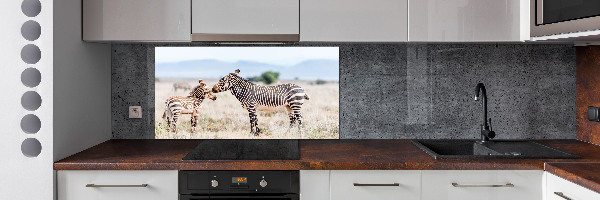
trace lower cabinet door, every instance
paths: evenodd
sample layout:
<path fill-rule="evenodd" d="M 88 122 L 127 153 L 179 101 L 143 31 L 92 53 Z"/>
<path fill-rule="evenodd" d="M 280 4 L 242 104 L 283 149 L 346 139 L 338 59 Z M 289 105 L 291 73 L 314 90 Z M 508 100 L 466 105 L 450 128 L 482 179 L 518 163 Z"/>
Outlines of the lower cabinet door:
<path fill-rule="evenodd" d="M 349 171 L 343 170 L 331 170 L 330 181 L 331 200 L 420 200 L 421 171 L 389 171 L 379 170 L 375 171 L 365 170 L 353 170 Z"/>
<path fill-rule="evenodd" d="M 131 170 L 65 170 L 57 172 L 57 192 L 58 200 L 130 200 L 134 199 L 153 200 L 178 200 L 178 174 L 176 170 L 145 170 L 143 171 Z"/>
<path fill-rule="evenodd" d="M 300 200 L 330 200 L 330 170 L 300 170 Z"/>
<path fill-rule="evenodd" d="M 600 200 L 600 194 L 571 182 L 561 178 L 557 176 L 546 172 L 546 181 L 545 200 Z"/>
<path fill-rule="evenodd" d="M 501 200 L 505 199 L 524 200 L 542 200 L 542 183 L 543 171 L 533 170 L 445 170 L 441 171 L 435 170 L 427 170 L 422 173 L 422 200 Z"/>

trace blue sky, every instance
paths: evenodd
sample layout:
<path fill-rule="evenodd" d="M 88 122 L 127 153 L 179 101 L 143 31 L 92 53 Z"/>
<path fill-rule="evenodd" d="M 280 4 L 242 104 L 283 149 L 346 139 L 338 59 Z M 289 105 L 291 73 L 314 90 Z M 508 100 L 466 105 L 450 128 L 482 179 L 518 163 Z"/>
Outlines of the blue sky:
<path fill-rule="evenodd" d="M 307 60 L 316 59 L 322 59 L 335 60 L 339 61 L 339 47 L 156 47 L 155 52 L 155 63 L 168 63 L 195 60 L 216 60 L 226 62 L 252 61 L 282 66 L 291 66 Z"/>
<path fill-rule="evenodd" d="M 339 47 L 156 47 L 155 52 L 155 76 L 161 78 L 190 78 L 217 79 L 237 69 L 241 70 L 240 76 L 247 78 L 257 76 L 266 71 L 280 72 L 280 79 L 286 79 L 315 80 L 319 79 L 335 81 L 339 80 Z"/>

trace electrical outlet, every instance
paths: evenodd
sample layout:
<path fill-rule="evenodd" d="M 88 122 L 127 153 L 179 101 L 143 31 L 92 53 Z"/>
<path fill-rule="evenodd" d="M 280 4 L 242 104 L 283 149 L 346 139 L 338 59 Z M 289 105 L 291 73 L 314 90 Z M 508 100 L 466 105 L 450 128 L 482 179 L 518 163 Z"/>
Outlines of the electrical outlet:
<path fill-rule="evenodd" d="M 129 106 L 129 118 L 142 118 L 142 110 L 141 106 Z"/>
<path fill-rule="evenodd" d="M 600 113 L 600 109 L 599 107 L 589 106 L 588 107 L 588 120 L 591 121 L 600 122 L 600 118 L 599 113 Z"/>

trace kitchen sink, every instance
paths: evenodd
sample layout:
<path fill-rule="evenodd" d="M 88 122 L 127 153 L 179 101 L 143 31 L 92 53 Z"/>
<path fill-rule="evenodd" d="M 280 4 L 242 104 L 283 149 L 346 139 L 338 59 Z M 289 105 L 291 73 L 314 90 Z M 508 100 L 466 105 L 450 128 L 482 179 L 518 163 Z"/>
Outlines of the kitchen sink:
<path fill-rule="evenodd" d="M 532 141 L 515 141 L 503 140 L 483 142 L 483 143 L 476 140 L 411 140 L 415 145 L 436 159 L 453 158 L 502 158 L 525 159 L 575 159 L 580 158 L 579 156 L 558 150 Z"/>

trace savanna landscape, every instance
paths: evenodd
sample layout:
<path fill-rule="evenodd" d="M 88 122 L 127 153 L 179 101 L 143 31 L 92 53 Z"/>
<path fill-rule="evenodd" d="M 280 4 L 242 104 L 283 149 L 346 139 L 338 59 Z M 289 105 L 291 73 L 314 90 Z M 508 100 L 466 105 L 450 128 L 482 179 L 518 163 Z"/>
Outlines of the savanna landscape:
<path fill-rule="evenodd" d="M 165 100 L 171 96 L 186 96 L 191 92 L 180 89 L 174 90 L 174 83 L 184 82 L 189 84 L 192 88 L 198 85 L 198 78 L 156 78 L 155 83 L 155 139 L 287 139 L 291 138 L 304 139 L 339 139 L 339 82 L 318 80 L 314 81 L 302 80 L 278 80 L 270 85 L 286 83 L 293 83 L 302 87 L 309 96 L 311 100 L 306 100 L 302 106 L 303 126 L 302 130 L 298 130 L 297 125 L 290 129 L 289 125 L 290 121 L 284 107 L 274 111 L 258 111 L 258 126 L 261 130 L 260 136 L 250 134 L 248 111 L 242 107 L 239 101 L 228 91 L 217 93 L 215 101 L 204 99 L 198 120 L 197 132 L 191 133 L 190 114 L 184 114 L 178 121 L 178 133 L 170 131 L 166 122 L 162 117 L 165 110 Z M 202 79 L 210 87 L 217 83 L 219 79 Z M 266 85 L 259 81 L 253 82 L 257 84 Z"/>

